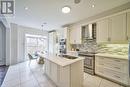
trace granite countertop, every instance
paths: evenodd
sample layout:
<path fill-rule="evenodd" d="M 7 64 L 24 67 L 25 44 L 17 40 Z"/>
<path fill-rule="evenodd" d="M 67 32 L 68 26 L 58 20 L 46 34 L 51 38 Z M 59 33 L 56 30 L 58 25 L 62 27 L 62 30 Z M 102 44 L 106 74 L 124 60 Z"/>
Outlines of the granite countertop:
<path fill-rule="evenodd" d="M 130 59 L 128 57 L 128 55 L 122 55 L 116 54 L 104 53 L 98 53 L 94 55 L 96 56 L 100 56 L 112 58 L 124 59 L 126 60 Z"/>
<path fill-rule="evenodd" d="M 75 59 L 66 59 L 68 58 L 58 56 L 50 55 L 39 54 L 39 56 L 40 56 L 54 63 L 56 63 L 56 64 L 61 66 L 64 67 L 68 65 L 70 65 L 74 63 L 79 61 L 84 60 L 84 57 L 79 57 Z"/>

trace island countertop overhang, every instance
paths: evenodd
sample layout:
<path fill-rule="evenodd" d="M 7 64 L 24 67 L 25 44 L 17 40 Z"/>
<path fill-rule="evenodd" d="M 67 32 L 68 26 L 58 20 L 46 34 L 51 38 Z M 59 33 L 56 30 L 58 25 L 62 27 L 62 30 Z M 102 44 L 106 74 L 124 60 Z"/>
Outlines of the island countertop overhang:
<path fill-rule="evenodd" d="M 84 57 L 79 57 L 75 59 L 66 59 L 68 58 L 58 56 L 50 55 L 39 54 L 40 57 L 44 57 L 43 58 L 48 60 L 54 63 L 63 67 L 67 66 L 79 61 L 84 60 Z"/>

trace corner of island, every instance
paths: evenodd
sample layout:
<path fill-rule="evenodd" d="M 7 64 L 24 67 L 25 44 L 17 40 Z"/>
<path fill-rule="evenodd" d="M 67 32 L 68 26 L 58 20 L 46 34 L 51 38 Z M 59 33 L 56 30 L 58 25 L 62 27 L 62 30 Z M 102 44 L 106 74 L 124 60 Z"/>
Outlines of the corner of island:
<path fill-rule="evenodd" d="M 45 61 L 45 67 L 44 65 L 45 73 L 47 76 L 48 77 L 55 83 L 57 87 L 83 87 L 84 70 L 83 66 L 84 68 L 84 60 L 83 62 L 84 58 L 82 57 L 77 57 L 74 59 L 69 59 L 65 57 L 55 56 L 49 55 L 45 55 L 39 54 L 39 56 L 43 57 Z"/>

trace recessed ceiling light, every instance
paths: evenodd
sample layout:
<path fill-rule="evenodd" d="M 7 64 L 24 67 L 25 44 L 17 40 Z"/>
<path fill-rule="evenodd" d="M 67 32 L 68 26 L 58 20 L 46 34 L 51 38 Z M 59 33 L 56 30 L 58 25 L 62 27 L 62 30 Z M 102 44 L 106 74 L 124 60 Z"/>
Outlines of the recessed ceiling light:
<path fill-rule="evenodd" d="M 95 6 L 96 5 L 92 5 L 93 9 Z"/>
<path fill-rule="evenodd" d="M 71 9 L 69 6 L 65 6 L 62 8 L 62 12 L 65 13 L 70 13 Z"/>
<path fill-rule="evenodd" d="M 26 10 L 28 10 L 28 7 L 23 8 Z"/>

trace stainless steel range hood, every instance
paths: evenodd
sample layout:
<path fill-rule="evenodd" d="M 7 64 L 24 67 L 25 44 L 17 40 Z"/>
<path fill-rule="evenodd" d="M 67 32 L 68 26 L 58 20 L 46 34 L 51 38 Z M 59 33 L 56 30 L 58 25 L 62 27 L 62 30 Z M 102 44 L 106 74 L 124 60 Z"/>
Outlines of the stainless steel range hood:
<path fill-rule="evenodd" d="M 89 24 L 82 27 L 82 36 L 83 34 L 82 38 L 83 36 L 83 40 L 89 40 L 96 39 L 96 23 L 91 23 L 93 24 Z"/>

